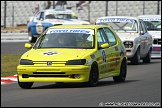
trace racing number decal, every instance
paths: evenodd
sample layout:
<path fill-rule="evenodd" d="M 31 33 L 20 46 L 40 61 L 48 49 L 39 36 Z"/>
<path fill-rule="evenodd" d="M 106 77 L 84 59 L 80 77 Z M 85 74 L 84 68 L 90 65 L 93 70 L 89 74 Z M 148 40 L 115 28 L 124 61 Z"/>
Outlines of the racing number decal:
<path fill-rule="evenodd" d="M 103 50 L 101 51 L 103 62 L 104 63 L 106 63 L 106 54 L 105 50 Z"/>
<path fill-rule="evenodd" d="M 36 26 L 36 31 L 39 35 L 40 34 L 43 32 L 43 27 L 41 23 L 37 23 Z"/>

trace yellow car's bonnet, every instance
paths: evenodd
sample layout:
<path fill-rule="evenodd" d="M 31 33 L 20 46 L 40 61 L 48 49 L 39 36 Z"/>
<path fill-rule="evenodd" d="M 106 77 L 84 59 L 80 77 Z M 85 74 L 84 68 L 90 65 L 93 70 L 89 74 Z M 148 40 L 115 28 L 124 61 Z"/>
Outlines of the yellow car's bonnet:
<path fill-rule="evenodd" d="M 34 50 L 36 49 L 31 49 L 31 50 L 27 52 L 23 55 L 21 59 L 27 59 L 35 61 L 42 61 L 46 60 L 53 61 L 64 61 L 76 59 L 80 59 L 88 53 L 92 51 L 92 49 L 38 49 Z"/>

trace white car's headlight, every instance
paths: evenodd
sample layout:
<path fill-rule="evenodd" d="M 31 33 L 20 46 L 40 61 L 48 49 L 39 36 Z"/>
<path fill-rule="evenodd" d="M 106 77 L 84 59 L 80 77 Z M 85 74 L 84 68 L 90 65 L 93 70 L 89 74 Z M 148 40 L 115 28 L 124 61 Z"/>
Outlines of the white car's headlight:
<path fill-rule="evenodd" d="M 132 48 L 133 46 L 133 42 L 131 41 L 125 41 L 124 44 L 125 48 Z"/>

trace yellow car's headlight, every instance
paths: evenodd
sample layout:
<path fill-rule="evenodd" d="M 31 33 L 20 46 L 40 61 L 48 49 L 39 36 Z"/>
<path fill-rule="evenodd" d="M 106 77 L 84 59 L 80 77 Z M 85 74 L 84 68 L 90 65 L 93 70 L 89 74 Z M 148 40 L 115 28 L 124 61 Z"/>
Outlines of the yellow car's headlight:
<path fill-rule="evenodd" d="M 86 59 L 80 59 L 78 60 L 71 60 L 67 61 L 65 65 L 84 65 L 86 63 Z"/>
<path fill-rule="evenodd" d="M 21 59 L 20 61 L 20 65 L 34 65 L 32 61 L 31 60 Z"/>

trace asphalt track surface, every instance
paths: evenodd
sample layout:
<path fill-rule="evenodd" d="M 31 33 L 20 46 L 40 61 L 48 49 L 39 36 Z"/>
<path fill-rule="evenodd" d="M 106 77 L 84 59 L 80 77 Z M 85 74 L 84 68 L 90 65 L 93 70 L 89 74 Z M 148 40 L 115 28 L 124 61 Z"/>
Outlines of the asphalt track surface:
<path fill-rule="evenodd" d="M 100 81 L 97 87 L 86 87 L 79 83 L 66 83 L 62 84 L 48 83 L 34 83 L 31 89 L 22 89 L 15 83 L 5 85 L 1 85 L 1 107 L 95 107 L 104 106 L 109 107 L 112 105 L 118 105 L 118 107 L 130 105 L 140 107 L 147 106 L 154 107 L 153 105 L 161 107 L 161 59 L 152 59 L 152 62 L 149 64 L 143 64 L 142 62 L 138 65 L 132 65 L 128 63 L 127 77 L 125 83 L 114 83 L 112 78 L 108 78 Z M 28 50 L 24 48 L 24 42 L 15 42 L 11 43 L 1 43 L 1 54 L 3 53 L 22 54 Z"/>

